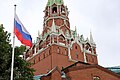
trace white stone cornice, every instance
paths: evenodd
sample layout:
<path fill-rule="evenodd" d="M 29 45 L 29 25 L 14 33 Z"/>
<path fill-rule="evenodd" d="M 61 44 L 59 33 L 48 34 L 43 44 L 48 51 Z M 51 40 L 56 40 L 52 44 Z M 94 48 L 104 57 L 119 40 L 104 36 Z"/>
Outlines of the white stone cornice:
<path fill-rule="evenodd" d="M 63 48 L 68 48 L 68 46 L 58 43 L 52 43 L 52 46 L 54 44 L 60 46 L 65 47 Z"/>
<path fill-rule="evenodd" d="M 83 51 L 87 54 L 90 54 L 94 56 L 97 56 L 97 54 L 92 53 L 89 51 L 85 50 Z"/>
<path fill-rule="evenodd" d="M 49 20 L 52 19 L 60 18 L 64 20 L 68 20 L 68 21 L 70 20 L 65 17 L 67 16 L 56 16 L 52 17 L 46 17 L 44 23 Z"/>

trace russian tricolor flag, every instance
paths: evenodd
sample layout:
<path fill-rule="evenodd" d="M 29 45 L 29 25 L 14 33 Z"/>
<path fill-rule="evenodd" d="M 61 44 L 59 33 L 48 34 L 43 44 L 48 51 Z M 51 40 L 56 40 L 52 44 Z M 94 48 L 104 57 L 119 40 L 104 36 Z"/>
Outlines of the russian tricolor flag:
<path fill-rule="evenodd" d="M 18 41 L 19 39 L 21 43 L 27 46 L 33 47 L 32 46 L 32 40 L 31 36 L 27 30 L 25 28 L 21 22 L 16 14 L 15 13 L 14 22 L 14 32 L 18 39 Z"/>

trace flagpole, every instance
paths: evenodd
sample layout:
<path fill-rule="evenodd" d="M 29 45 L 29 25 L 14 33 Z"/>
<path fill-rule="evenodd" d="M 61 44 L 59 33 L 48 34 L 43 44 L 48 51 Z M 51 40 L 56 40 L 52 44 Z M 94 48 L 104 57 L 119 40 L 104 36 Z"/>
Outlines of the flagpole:
<path fill-rule="evenodd" d="M 15 45 L 15 34 L 13 30 L 13 44 L 12 53 L 12 57 L 11 70 L 11 80 L 13 80 L 13 76 L 14 66 L 14 57 Z M 14 5 L 14 16 L 15 18 L 16 10 L 16 5 Z M 13 27 L 14 27 L 14 26 L 13 25 Z M 13 29 L 14 31 L 14 28 Z"/>

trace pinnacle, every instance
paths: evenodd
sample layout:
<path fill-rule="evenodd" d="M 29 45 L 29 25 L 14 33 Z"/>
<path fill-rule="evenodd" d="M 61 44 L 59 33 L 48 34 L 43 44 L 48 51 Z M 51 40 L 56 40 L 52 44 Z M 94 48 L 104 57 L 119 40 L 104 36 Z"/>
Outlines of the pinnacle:
<path fill-rule="evenodd" d="M 90 43 L 94 43 L 93 36 L 92 37 L 92 32 L 90 30 Z"/>
<path fill-rule="evenodd" d="M 51 30 L 52 32 L 56 32 L 56 28 L 55 25 L 56 27 L 55 22 L 53 18 L 52 27 L 51 25 Z"/>

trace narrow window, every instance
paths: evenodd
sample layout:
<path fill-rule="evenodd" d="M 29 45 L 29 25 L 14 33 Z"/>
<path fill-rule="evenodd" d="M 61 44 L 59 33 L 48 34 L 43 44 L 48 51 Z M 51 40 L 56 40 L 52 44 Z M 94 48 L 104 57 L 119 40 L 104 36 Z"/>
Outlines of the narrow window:
<path fill-rule="evenodd" d="M 60 54 L 60 48 L 58 46 L 58 54 Z"/>
<path fill-rule="evenodd" d="M 77 49 L 77 46 L 75 46 L 75 49 Z"/>
<path fill-rule="evenodd" d="M 35 64 L 35 60 L 34 58 L 33 64 Z"/>
<path fill-rule="evenodd" d="M 88 61 L 88 56 L 86 56 L 86 61 Z"/>
<path fill-rule="evenodd" d="M 67 57 L 67 50 L 65 48 L 65 53 L 64 53 Z"/>
<path fill-rule="evenodd" d="M 45 52 L 43 55 L 45 59 Z"/>
<path fill-rule="evenodd" d="M 40 56 L 39 54 L 38 60 L 40 61 Z"/>
<path fill-rule="evenodd" d="M 61 10 L 62 13 L 65 13 L 65 8 L 62 7 Z"/>

